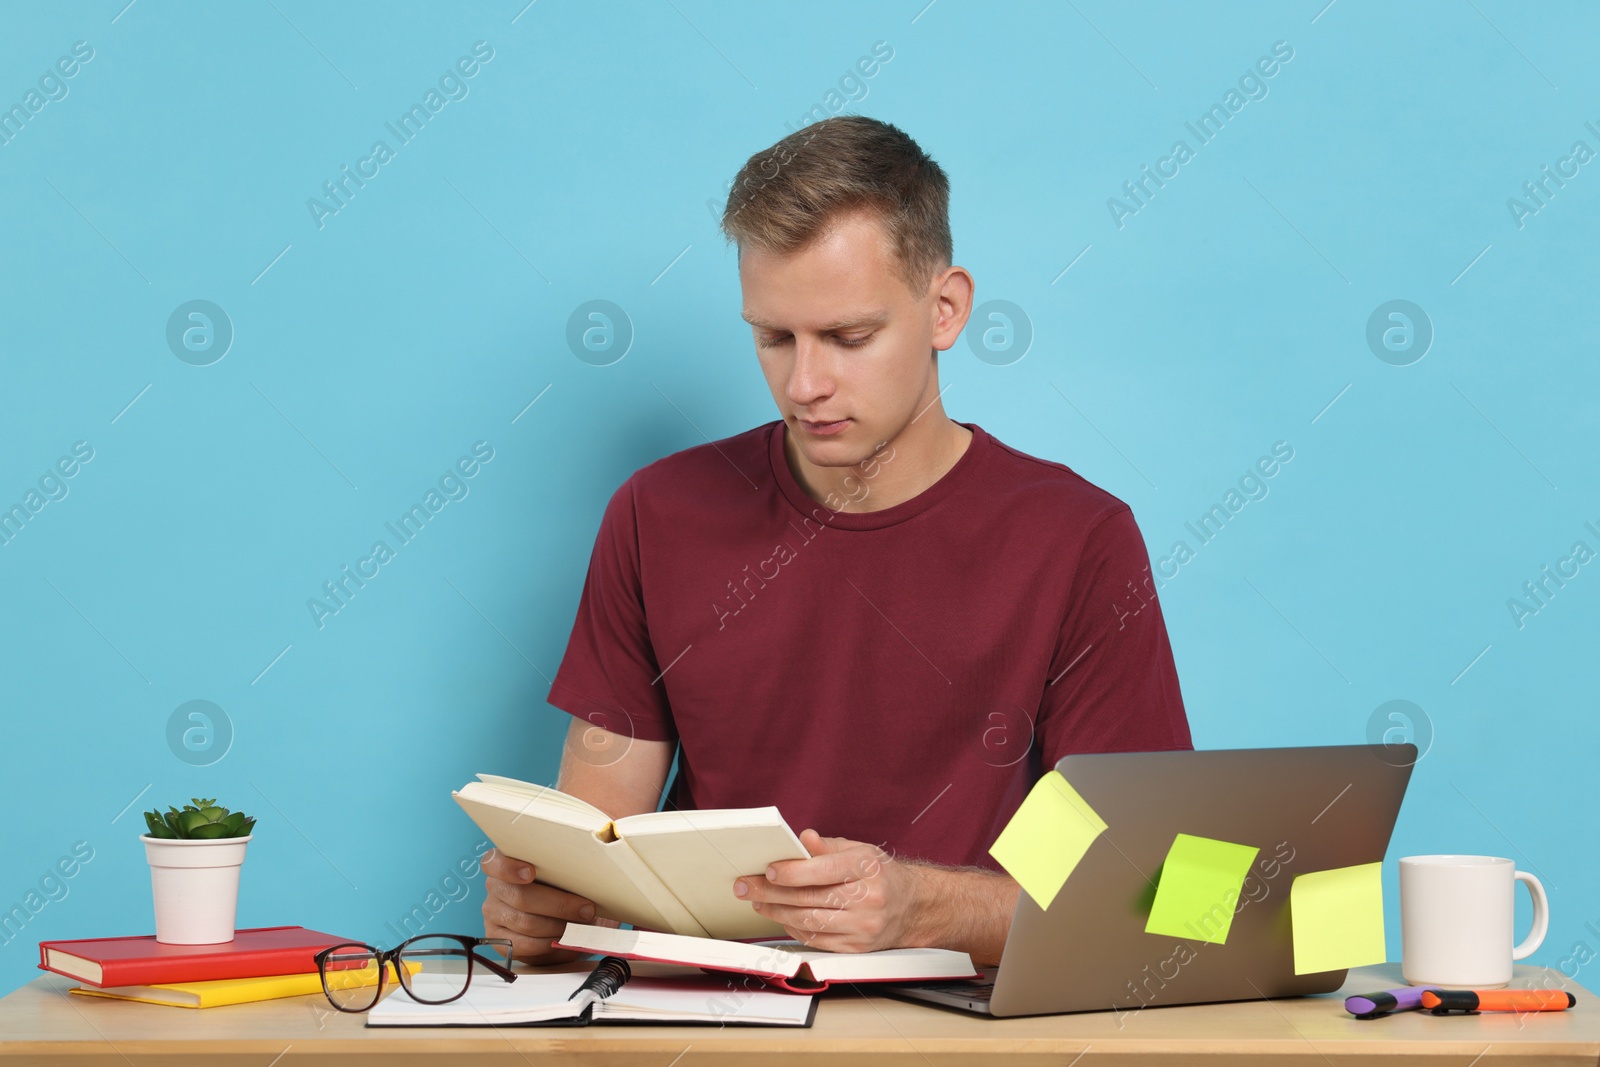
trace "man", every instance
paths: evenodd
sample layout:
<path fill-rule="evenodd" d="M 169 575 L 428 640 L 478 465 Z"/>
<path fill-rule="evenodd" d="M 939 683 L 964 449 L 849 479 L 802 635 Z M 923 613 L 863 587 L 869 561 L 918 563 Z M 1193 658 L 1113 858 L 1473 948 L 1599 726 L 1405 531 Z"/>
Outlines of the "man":
<path fill-rule="evenodd" d="M 942 409 L 936 356 L 954 345 L 973 307 L 972 275 L 951 262 L 947 180 L 941 168 L 895 126 L 843 115 L 806 127 L 746 162 L 728 202 L 722 228 L 738 246 L 743 307 L 780 420 L 675 454 L 637 470 L 612 497 L 602 520 L 569 645 L 547 700 L 573 715 L 557 786 L 618 817 L 657 809 L 675 752 L 679 768 L 665 805 L 681 809 L 777 805 L 812 857 L 780 862 L 728 888 L 812 946 L 844 952 L 929 944 L 969 951 L 980 966 L 998 961 L 1019 889 L 986 852 L 1036 779 L 1065 753 L 1192 748 L 1171 651 L 1142 539 L 1127 505 L 1059 464 L 1012 450 L 976 425 L 952 421 Z M 486 856 L 485 934 L 512 939 L 514 957 L 541 964 L 574 957 L 549 946 L 567 921 L 591 921 L 592 903 L 536 882 L 539 857 Z"/>

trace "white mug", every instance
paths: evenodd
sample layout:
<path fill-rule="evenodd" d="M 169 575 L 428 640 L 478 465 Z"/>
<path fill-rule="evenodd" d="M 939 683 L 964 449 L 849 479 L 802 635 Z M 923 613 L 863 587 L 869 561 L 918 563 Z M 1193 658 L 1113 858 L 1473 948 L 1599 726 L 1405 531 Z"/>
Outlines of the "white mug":
<path fill-rule="evenodd" d="M 1510 984 L 1513 960 L 1522 960 L 1538 949 L 1548 930 L 1549 907 L 1544 888 L 1536 876 L 1517 870 L 1509 858 L 1467 855 L 1425 855 L 1399 859 L 1400 902 L 1402 926 L 1402 973 L 1409 984 L 1472 989 L 1501 988 Z M 1514 889 L 1517 881 L 1527 883 L 1533 903 L 1533 926 L 1527 938 L 1513 949 Z"/>

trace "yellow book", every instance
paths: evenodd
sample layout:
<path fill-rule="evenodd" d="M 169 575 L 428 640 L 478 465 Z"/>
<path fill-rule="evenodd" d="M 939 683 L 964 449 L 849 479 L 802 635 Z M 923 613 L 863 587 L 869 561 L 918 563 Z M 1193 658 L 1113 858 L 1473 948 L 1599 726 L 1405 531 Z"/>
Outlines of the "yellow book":
<path fill-rule="evenodd" d="M 71 989 L 70 993 L 190 1008 L 203 1008 L 246 1003 L 286 997 L 323 993 L 319 972 L 297 974 L 139 986 L 135 985 L 99 988 L 79 986 Z M 388 964 L 387 984 L 398 984 L 393 961 Z M 408 974 L 416 974 L 421 968 L 421 963 L 407 962 Z M 372 984 L 377 980 L 375 975 L 363 984 Z"/>

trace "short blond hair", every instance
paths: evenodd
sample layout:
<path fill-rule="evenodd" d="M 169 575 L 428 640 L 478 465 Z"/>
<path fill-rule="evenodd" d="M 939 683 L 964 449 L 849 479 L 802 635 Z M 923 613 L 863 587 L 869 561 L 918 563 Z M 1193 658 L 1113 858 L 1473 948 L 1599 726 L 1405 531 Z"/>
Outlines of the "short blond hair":
<path fill-rule="evenodd" d="M 748 246 L 784 256 L 799 251 L 820 235 L 841 214 L 864 207 L 874 211 L 887 232 L 897 263 L 897 273 L 916 297 L 921 298 L 934 275 L 951 265 L 953 252 L 948 216 L 949 182 L 942 168 L 906 134 L 891 124 L 863 116 L 840 115 L 809 124 L 749 158 L 734 181 L 721 220 L 722 233 L 741 250 Z"/>

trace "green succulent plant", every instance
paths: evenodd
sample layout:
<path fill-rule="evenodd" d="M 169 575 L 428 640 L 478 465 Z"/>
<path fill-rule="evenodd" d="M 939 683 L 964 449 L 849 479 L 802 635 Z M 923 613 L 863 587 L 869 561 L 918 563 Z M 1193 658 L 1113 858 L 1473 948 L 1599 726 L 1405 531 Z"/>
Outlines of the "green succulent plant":
<path fill-rule="evenodd" d="M 242 812 L 230 812 L 227 808 L 216 806 L 214 799 L 191 798 L 192 803 L 186 804 L 182 810 L 172 806 L 164 813 L 155 810 L 143 812 L 150 836 L 163 839 L 219 839 L 245 837 L 251 833 L 255 819 Z"/>

